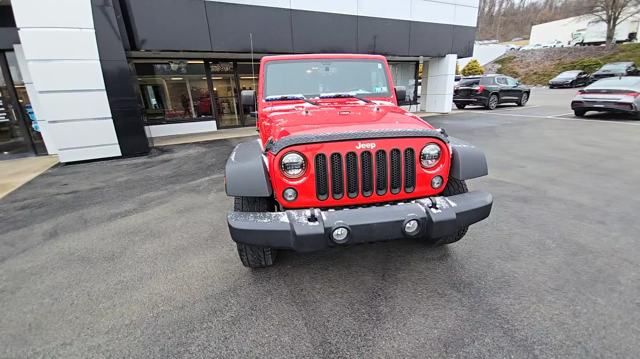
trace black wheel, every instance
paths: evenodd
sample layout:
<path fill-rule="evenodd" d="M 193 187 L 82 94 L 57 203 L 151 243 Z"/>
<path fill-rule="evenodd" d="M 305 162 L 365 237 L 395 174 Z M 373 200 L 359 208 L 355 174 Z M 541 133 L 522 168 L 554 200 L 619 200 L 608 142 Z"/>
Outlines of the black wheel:
<path fill-rule="evenodd" d="M 487 103 L 486 108 L 490 110 L 495 110 L 497 107 L 499 102 L 499 98 L 497 94 L 491 94 L 489 98 Z"/>
<path fill-rule="evenodd" d="M 450 177 L 446 186 L 443 192 L 442 191 L 442 196 L 450 196 L 469 192 L 465 181 L 460 180 Z M 466 227 L 459 228 L 457 232 L 451 235 L 439 238 L 436 239 L 435 244 L 438 245 L 445 245 L 450 244 L 456 242 L 460 240 L 465 236 L 467 232 L 469 227 L 465 226 Z"/>
<path fill-rule="evenodd" d="M 572 81 L 570 84 L 571 89 L 572 88 L 575 88 L 577 84 L 576 81 Z"/>
<path fill-rule="evenodd" d="M 576 117 L 584 117 L 586 113 L 586 111 L 584 110 L 583 110 L 578 109 L 574 110 L 574 113 Z"/>
<path fill-rule="evenodd" d="M 529 97 L 529 93 L 525 92 L 524 92 L 521 97 L 519 101 L 518 100 L 517 105 L 521 107 L 526 105 L 526 104 L 528 101 Z"/>
<path fill-rule="evenodd" d="M 461 110 L 464 109 L 465 109 L 466 105 L 467 104 L 457 103 L 455 104 L 457 108 Z"/>
<path fill-rule="evenodd" d="M 254 268 L 263 268 L 273 265 L 277 254 L 276 250 L 268 247 L 261 247 L 237 243 L 236 242 L 239 256 L 242 263 L 245 267 Z M 258 197 L 235 197 L 234 202 L 234 211 L 241 212 L 273 212 L 275 209 L 274 201 L 270 198 Z"/>

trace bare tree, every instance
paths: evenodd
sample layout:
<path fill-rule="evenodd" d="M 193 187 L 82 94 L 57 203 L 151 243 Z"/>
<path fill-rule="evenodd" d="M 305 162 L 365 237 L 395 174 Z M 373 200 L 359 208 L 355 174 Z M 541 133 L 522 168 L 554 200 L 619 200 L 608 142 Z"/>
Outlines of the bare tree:
<path fill-rule="evenodd" d="M 640 0 L 593 0 L 592 14 L 596 17 L 605 22 L 607 27 L 606 36 L 606 46 L 609 47 L 613 46 L 616 42 L 615 35 L 616 27 L 620 24 L 632 17 L 640 13 Z"/>
<path fill-rule="evenodd" d="M 510 40 L 517 37 L 525 38 L 529 36 L 532 25 L 561 19 L 569 17 L 583 15 L 592 13 L 594 0 L 480 0 L 477 36 L 478 40 L 485 40 L 496 39 L 501 41 Z"/>

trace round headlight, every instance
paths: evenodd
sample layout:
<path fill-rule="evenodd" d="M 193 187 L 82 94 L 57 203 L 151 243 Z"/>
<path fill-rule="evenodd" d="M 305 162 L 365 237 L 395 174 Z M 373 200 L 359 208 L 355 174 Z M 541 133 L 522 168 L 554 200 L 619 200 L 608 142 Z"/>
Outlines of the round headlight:
<path fill-rule="evenodd" d="M 437 164 L 439 160 L 441 155 L 441 151 L 440 146 L 434 143 L 430 143 L 422 149 L 420 157 L 421 165 L 426 168 L 432 168 Z"/>
<path fill-rule="evenodd" d="M 297 178 L 303 175 L 306 169 L 306 163 L 304 157 L 300 154 L 296 152 L 290 152 L 282 157 L 281 162 L 281 169 L 285 176 L 292 178 Z"/>

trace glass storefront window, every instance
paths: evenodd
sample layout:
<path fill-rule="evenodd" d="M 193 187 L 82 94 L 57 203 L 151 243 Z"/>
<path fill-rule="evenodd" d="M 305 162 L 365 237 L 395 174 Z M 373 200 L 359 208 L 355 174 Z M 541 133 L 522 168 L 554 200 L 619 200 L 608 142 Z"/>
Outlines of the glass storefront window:
<path fill-rule="evenodd" d="M 140 102 L 144 109 L 145 124 L 149 125 L 204 120 L 216 120 L 219 128 L 255 125 L 256 119 L 250 115 L 256 110 L 254 105 L 240 106 L 240 97 L 242 90 L 256 90 L 259 73 L 259 63 L 242 62 L 203 60 L 133 60 L 132 64 L 138 81 Z"/>
<path fill-rule="evenodd" d="M 210 119 L 212 117 L 206 73 L 203 61 L 167 61 L 150 63 L 140 62 L 134 63 L 139 85 L 139 91 L 144 106 L 145 122 L 150 125 L 155 124 Z"/>
<path fill-rule="evenodd" d="M 256 90 L 258 83 L 259 68 L 259 64 L 254 64 L 252 69 L 252 65 L 249 61 L 249 63 L 237 63 L 237 69 L 239 81 L 240 91 L 247 90 Z M 242 118 L 243 125 L 247 126 L 256 124 L 256 118 L 251 116 L 251 112 L 256 111 L 255 105 L 247 105 L 242 107 L 243 120 Z"/>
<path fill-rule="evenodd" d="M 41 129 L 34 112 L 17 61 L 15 53 L 11 52 L 0 53 L 6 60 L 6 63 L 0 60 L 0 155 L 10 155 L 28 153 L 33 151 L 37 154 L 43 154 L 47 153 L 41 134 Z"/>

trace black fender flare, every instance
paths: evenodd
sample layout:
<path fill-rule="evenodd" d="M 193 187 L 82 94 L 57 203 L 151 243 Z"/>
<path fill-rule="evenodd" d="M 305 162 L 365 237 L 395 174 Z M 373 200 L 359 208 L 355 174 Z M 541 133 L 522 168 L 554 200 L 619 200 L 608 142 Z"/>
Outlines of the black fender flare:
<path fill-rule="evenodd" d="M 459 139 L 453 137 L 449 137 L 450 144 L 452 152 L 452 159 L 450 172 L 450 176 L 459 180 L 466 180 L 481 177 L 488 175 L 488 167 L 486 157 L 483 151 L 476 147 Z"/>
<path fill-rule="evenodd" d="M 271 197 L 273 192 L 266 163 L 266 158 L 258 139 L 238 144 L 230 155 L 226 163 L 225 170 L 225 190 L 228 196 L 245 197 Z"/>

